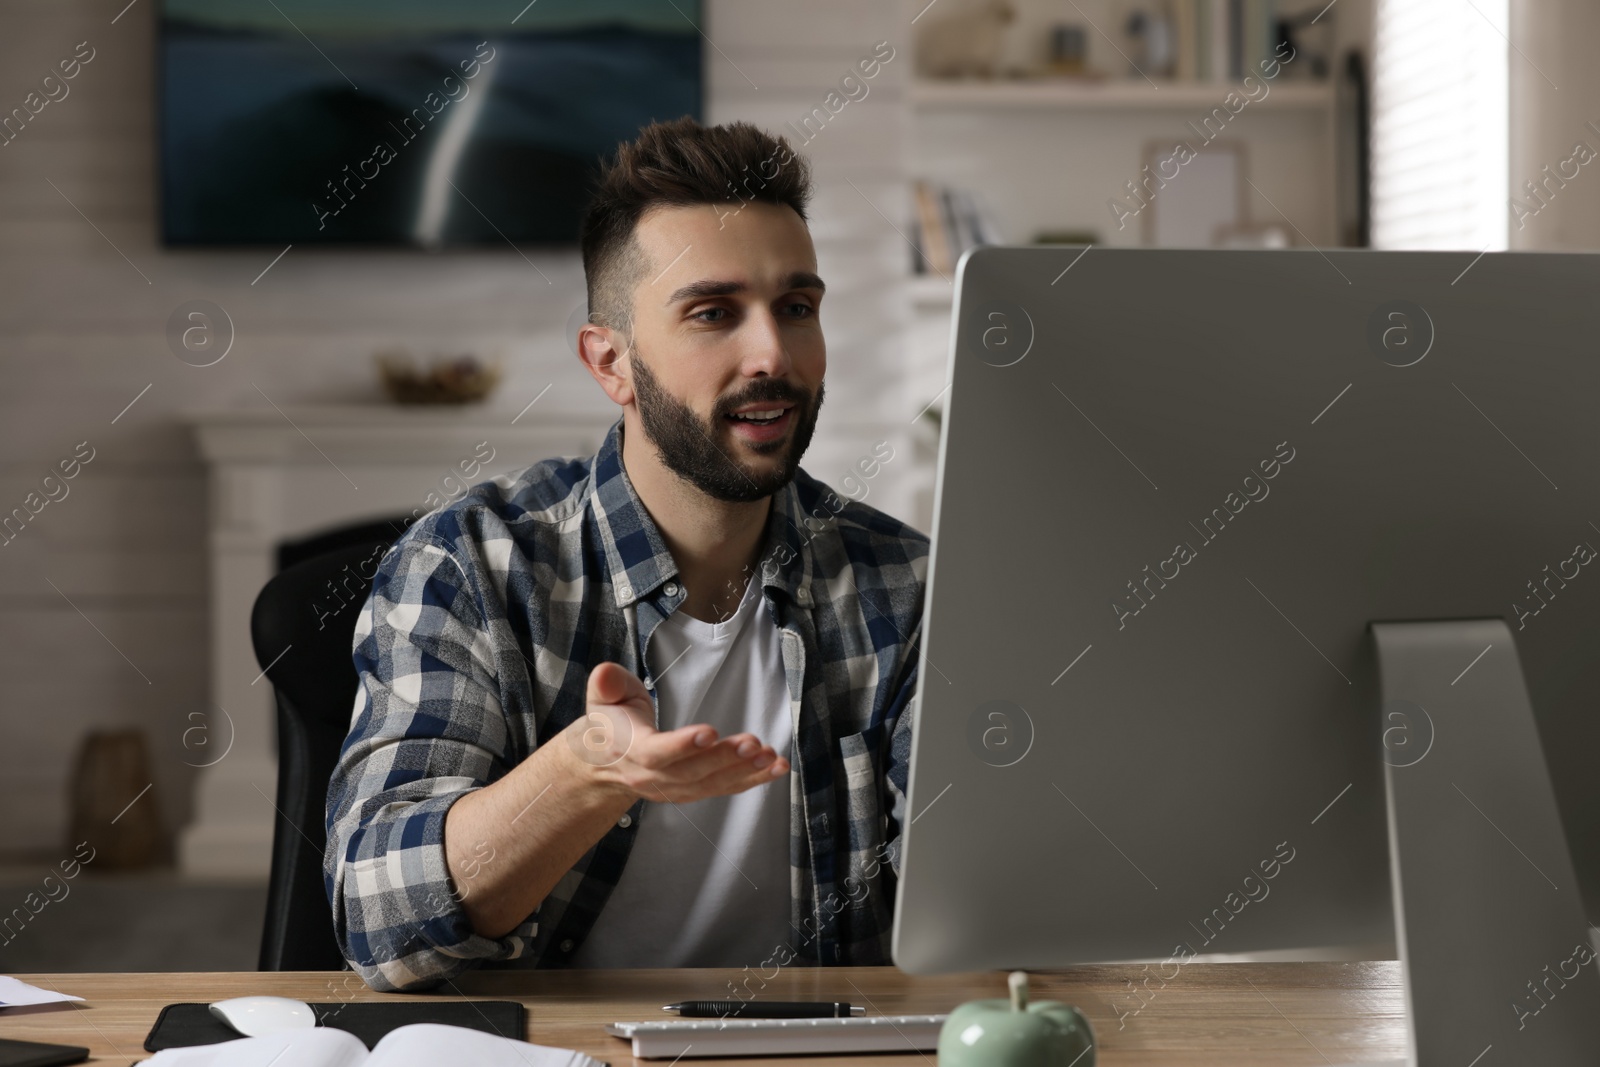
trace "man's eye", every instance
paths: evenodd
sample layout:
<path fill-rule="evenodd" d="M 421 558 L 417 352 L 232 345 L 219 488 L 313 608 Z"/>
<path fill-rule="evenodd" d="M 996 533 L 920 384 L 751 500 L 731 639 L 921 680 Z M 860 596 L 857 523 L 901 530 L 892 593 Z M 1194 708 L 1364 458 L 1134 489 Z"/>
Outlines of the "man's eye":
<path fill-rule="evenodd" d="M 816 309 L 807 303 L 801 302 L 794 302 L 789 305 L 790 309 L 800 308 L 802 313 L 796 317 L 804 318 L 814 314 Z"/>
<path fill-rule="evenodd" d="M 705 315 L 716 313 L 726 314 L 726 309 L 722 308 L 712 307 L 696 313 L 691 317 L 699 318 Z M 709 320 L 703 319 L 701 320 L 710 322 L 721 321 L 720 319 L 713 319 Z"/>

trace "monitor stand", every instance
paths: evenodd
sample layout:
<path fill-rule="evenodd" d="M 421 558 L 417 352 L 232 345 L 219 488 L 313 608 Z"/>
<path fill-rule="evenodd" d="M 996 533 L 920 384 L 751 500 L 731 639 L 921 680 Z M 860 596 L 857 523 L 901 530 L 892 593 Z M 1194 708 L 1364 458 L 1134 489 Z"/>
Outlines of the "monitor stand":
<path fill-rule="evenodd" d="M 1502 619 L 1372 623 L 1370 629 L 1377 663 L 1396 937 L 1404 978 L 1411 1064 L 1415 1067 L 1504 1067 L 1511 1064 L 1568 1067 L 1600 1063 L 1600 972 L 1511 631 Z"/>

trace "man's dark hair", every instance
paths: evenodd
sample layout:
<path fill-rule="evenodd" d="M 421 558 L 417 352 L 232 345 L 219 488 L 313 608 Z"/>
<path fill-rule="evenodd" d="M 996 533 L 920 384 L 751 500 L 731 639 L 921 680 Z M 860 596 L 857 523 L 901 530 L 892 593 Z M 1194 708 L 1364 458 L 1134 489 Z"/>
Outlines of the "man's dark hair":
<path fill-rule="evenodd" d="M 691 117 L 643 126 L 636 140 L 619 144 L 615 157 L 601 168 L 581 228 L 581 251 L 587 286 L 589 322 L 632 333 L 631 297 L 649 267 L 635 237 L 636 224 L 649 208 L 662 205 L 741 204 L 753 200 L 791 207 L 804 222 L 812 185 L 808 162 L 792 150 L 784 136 L 774 137 L 743 120 L 705 128 Z"/>

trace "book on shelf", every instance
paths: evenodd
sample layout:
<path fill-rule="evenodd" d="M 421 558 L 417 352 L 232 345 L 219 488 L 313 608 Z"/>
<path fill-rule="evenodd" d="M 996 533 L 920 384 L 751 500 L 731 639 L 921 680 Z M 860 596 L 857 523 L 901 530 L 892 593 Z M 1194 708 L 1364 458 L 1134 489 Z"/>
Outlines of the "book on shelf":
<path fill-rule="evenodd" d="M 1279 43 L 1279 20 L 1315 13 L 1317 0 L 1169 0 L 1175 51 L 1174 76 L 1177 81 L 1223 82 L 1238 81 L 1247 76 L 1262 76 L 1261 64 L 1274 55 Z M 1321 18 L 1333 19 L 1333 12 L 1329 12 Z"/>
<path fill-rule="evenodd" d="M 977 195 L 969 190 L 963 193 L 968 199 L 977 230 L 977 243 L 981 245 L 997 245 L 1005 242 L 997 223 L 991 213 L 977 204 Z"/>
<path fill-rule="evenodd" d="M 935 273 L 948 275 L 967 249 L 975 246 L 1002 243 L 1000 232 L 992 216 L 979 202 L 980 198 L 972 190 L 915 179 L 912 183 L 915 217 L 910 237 L 914 249 L 913 274 Z"/>
<path fill-rule="evenodd" d="M 918 274 L 929 270 L 946 271 L 949 255 L 945 232 L 935 194 L 928 183 L 919 179 L 913 181 L 913 193 L 916 209 L 918 239 L 914 242 L 919 253 L 914 260 L 914 269 Z"/>
<path fill-rule="evenodd" d="M 975 220 L 972 216 L 968 198 L 965 191 L 946 186 L 942 191 L 946 222 L 949 230 L 954 236 L 952 244 L 953 258 L 958 259 L 960 252 L 977 244 Z"/>
<path fill-rule="evenodd" d="M 1240 79 L 1243 75 L 1243 68 L 1246 63 L 1244 56 L 1244 33 L 1245 10 L 1244 0 L 1228 0 L 1229 37 L 1228 48 L 1228 76 L 1232 79 Z"/>
<path fill-rule="evenodd" d="M 1176 43 L 1176 53 L 1174 75 L 1179 81 L 1198 81 L 1200 52 L 1199 41 L 1199 0 L 1192 3 L 1178 3 L 1173 7 L 1174 29 L 1174 39 Z"/>

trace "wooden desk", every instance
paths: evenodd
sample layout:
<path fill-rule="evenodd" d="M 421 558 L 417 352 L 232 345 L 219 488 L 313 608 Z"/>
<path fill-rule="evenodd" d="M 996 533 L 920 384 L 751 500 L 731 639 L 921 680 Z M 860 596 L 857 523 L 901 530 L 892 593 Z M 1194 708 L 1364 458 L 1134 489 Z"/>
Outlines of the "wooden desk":
<path fill-rule="evenodd" d="M 1098 966 L 1032 974 L 1033 997 L 1075 1003 L 1090 1019 L 1100 1044 L 1098 1062 L 1106 1067 L 1292 1067 L 1403 1058 L 1404 1008 L 1398 962 L 1187 965 L 1164 987 L 1152 976 L 1142 1006 L 1127 983 L 1158 972 L 1127 966 Z M 633 1059 L 629 1044 L 602 1032 L 607 1021 L 663 1018 L 660 1005 L 682 999 L 724 998 L 743 971 L 705 970 L 470 972 L 442 994 L 380 994 L 369 991 L 353 973 L 21 974 L 24 981 L 86 998 L 84 1003 L 50 1010 L 0 1011 L 0 1037 L 89 1046 L 95 1062 L 124 1065 L 146 1057 L 142 1044 L 162 1005 L 182 1001 L 207 1001 L 248 994 L 275 994 L 313 1002 L 370 1001 L 438 996 L 520 1000 L 529 1009 L 529 1041 L 582 1050 L 617 1067 L 664 1063 Z M 927 977 L 906 976 L 893 968 L 790 968 L 783 969 L 761 989 L 758 976 L 749 980 L 762 998 L 846 1000 L 867 1006 L 869 1014 L 943 1013 L 965 999 L 1005 996 L 1005 975 L 999 972 Z M 883 1067 L 930 1067 L 936 1057 L 881 1054 L 796 1060 L 817 1067 L 856 1062 Z M 719 1067 L 759 1067 L 772 1059 L 712 1060 Z"/>

